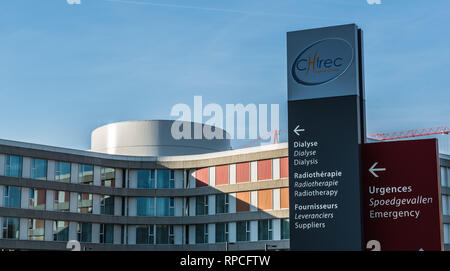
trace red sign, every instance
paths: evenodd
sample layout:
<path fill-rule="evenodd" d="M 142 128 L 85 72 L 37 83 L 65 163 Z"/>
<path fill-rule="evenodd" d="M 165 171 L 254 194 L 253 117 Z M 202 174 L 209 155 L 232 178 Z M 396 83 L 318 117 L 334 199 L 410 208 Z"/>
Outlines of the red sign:
<path fill-rule="evenodd" d="M 414 251 L 425 250 L 443 250 L 441 203 L 439 172 L 439 161 L 437 139 L 399 141 L 365 144 L 362 149 L 363 161 L 363 194 L 364 239 L 367 249 L 372 250 L 392 251 L 397 250 L 410 250 Z"/>

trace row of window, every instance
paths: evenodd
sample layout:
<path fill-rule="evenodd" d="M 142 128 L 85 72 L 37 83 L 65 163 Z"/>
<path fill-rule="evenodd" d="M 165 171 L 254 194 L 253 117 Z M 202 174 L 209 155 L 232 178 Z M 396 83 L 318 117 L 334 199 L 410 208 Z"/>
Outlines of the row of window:
<path fill-rule="evenodd" d="M 174 244 L 175 235 L 173 225 L 136 225 L 136 244 Z M 20 219 L 12 217 L 2 217 L 2 239 L 19 239 L 20 225 Z M 45 240 L 45 220 L 37 219 L 28 219 L 27 236 L 28 240 Z M 69 222 L 65 221 L 51 221 L 52 225 L 52 229 L 53 241 L 62 241 L 67 242 L 69 239 Z M 260 220 L 258 223 L 258 240 L 261 241 L 273 240 L 273 231 L 272 220 Z M 251 241 L 250 221 L 236 222 L 236 242 L 246 242 Z M 92 241 L 92 223 L 77 223 L 77 241 L 91 243 Z M 114 224 L 100 224 L 99 239 L 99 243 L 113 243 L 114 235 Z M 215 226 L 215 243 L 223 243 L 229 241 L 229 223 L 217 223 Z M 208 224 L 200 224 L 196 225 L 195 238 L 196 243 L 208 243 L 209 238 L 208 229 Z M 289 239 L 289 219 L 281 219 L 281 240 Z"/>
<path fill-rule="evenodd" d="M 147 170 L 137 170 L 137 188 L 143 188 L 147 189 L 158 188 L 175 188 L 175 181 L 174 170 L 160 170 L 151 169 Z M 5 155 L 5 176 L 16 177 L 23 177 L 23 157 L 12 155 Z M 44 159 L 31 158 L 31 171 L 29 175 L 31 179 L 48 180 L 48 161 Z M 72 166 L 70 162 L 55 161 L 55 180 L 58 181 L 70 183 L 72 175 Z M 273 178 L 273 164 L 275 160 L 269 159 L 257 161 L 257 180 L 268 180 Z M 88 184 L 92 185 L 94 181 L 94 166 L 86 164 L 79 164 L 77 180 L 79 184 Z M 236 183 L 250 182 L 252 171 L 250 162 L 236 163 Z M 230 184 L 230 165 L 215 166 L 215 185 Z M 101 167 L 101 186 L 115 187 L 115 168 Z M 210 184 L 209 168 L 196 169 L 196 187 L 206 186 Z M 287 157 L 279 158 L 279 178 L 288 178 L 288 162 Z"/>
<path fill-rule="evenodd" d="M 270 180 L 274 178 L 289 178 L 288 163 L 288 157 L 284 157 L 279 159 L 271 159 L 255 161 L 255 170 L 252 170 L 252 162 L 235 163 L 235 174 L 233 177 L 236 183 L 244 183 L 253 180 L 261 181 L 266 180 Z M 230 184 L 231 174 L 231 169 L 230 165 L 223 165 L 219 166 L 215 166 L 214 181 L 215 186 Z M 200 168 L 195 171 L 195 178 L 196 182 L 195 186 L 198 187 L 207 186 L 211 184 L 209 168 Z M 275 167 L 278 168 L 278 173 L 275 175 Z M 276 166 L 275 163 L 279 163 Z"/>
<path fill-rule="evenodd" d="M 20 219 L 12 217 L 2 217 L 2 239 L 19 239 L 20 223 Z M 28 219 L 27 236 L 28 240 L 38 240 L 42 241 L 45 240 L 45 220 L 37 219 Z M 53 241 L 62 241 L 67 242 L 69 239 L 69 222 L 65 221 L 52 221 L 52 229 Z M 83 242 L 92 242 L 92 223 L 78 223 L 77 230 L 78 241 Z M 100 224 L 99 241 L 101 243 L 112 243 L 113 239 L 113 224 Z"/>
<path fill-rule="evenodd" d="M 275 190 L 269 189 L 266 190 L 260 190 L 256 191 L 257 201 L 257 205 L 259 210 L 275 210 L 274 191 Z M 251 201 L 252 194 L 249 190 L 245 192 L 236 192 L 236 212 L 246 212 L 251 211 Z M 229 201 L 230 195 L 225 193 L 215 195 L 215 214 L 228 213 L 229 211 Z M 196 215 L 209 215 L 209 195 L 204 195 L 202 196 L 196 196 Z M 280 208 L 285 209 L 289 208 L 289 192 L 288 188 L 280 188 Z"/>
<path fill-rule="evenodd" d="M 14 177 L 23 177 L 23 159 L 21 156 L 5 155 L 5 176 Z M 31 179 L 44 180 L 48 180 L 48 161 L 43 159 L 31 158 L 30 177 Z M 70 162 L 55 161 L 55 181 L 70 183 L 71 179 L 71 171 L 72 167 Z M 78 183 L 92 185 L 94 180 L 94 165 L 79 164 L 78 167 Z M 107 187 L 115 187 L 115 169 L 111 168 L 101 167 L 101 185 Z"/>
<path fill-rule="evenodd" d="M 29 188 L 28 205 L 28 209 L 47 210 L 46 206 L 48 203 L 47 196 L 53 197 L 53 206 L 51 209 L 55 211 L 70 212 L 70 196 L 71 192 L 65 191 L 50 191 L 54 194 L 49 194 L 47 190 L 41 189 Z M 140 197 L 136 199 L 136 216 L 175 216 L 175 198 L 171 197 L 160 197 L 152 198 Z M 14 186 L 3 186 L 3 198 L 1 207 L 14 208 L 21 208 L 21 200 L 22 188 Z M 92 213 L 93 209 L 93 194 L 87 193 L 77 193 L 77 212 L 82 213 Z M 215 195 L 215 214 L 230 213 L 230 194 L 223 193 Z M 258 208 L 261 210 L 273 210 L 273 202 L 272 198 L 273 190 L 258 190 Z M 99 195 L 100 214 L 107 215 L 114 215 L 114 197 L 109 195 Z M 210 206 L 209 199 L 210 195 L 204 195 L 195 197 L 195 215 L 208 215 Z M 238 192 L 236 195 L 236 212 L 245 212 L 250 211 L 250 192 Z M 288 208 L 288 188 L 280 188 L 280 208 Z"/>
<path fill-rule="evenodd" d="M 273 240 L 273 220 L 269 219 L 265 220 L 258 220 L 258 241 L 264 241 Z M 236 223 L 236 242 L 247 242 L 251 241 L 251 221 L 241 221 Z M 220 243 L 229 242 L 229 223 L 216 223 L 215 226 L 215 242 Z M 204 243 L 208 243 L 209 237 L 208 224 L 200 224 L 195 226 L 195 241 L 197 244 Z M 289 239 L 289 219 L 285 218 L 286 219 L 281 219 L 281 223 L 280 234 L 281 240 Z"/>
<path fill-rule="evenodd" d="M 21 187 L 9 186 L 4 186 L 3 191 L 3 203 L 1 207 L 14 208 L 21 208 L 21 195 L 22 191 Z M 46 210 L 47 198 L 47 190 L 30 188 L 29 190 L 28 205 L 28 209 Z M 53 195 L 53 211 L 70 211 L 70 192 L 64 191 L 52 191 Z M 83 193 L 77 193 L 77 209 L 79 213 L 92 213 L 93 207 L 93 194 Z M 114 215 L 114 197 L 107 195 L 100 195 L 100 214 L 107 215 Z"/>

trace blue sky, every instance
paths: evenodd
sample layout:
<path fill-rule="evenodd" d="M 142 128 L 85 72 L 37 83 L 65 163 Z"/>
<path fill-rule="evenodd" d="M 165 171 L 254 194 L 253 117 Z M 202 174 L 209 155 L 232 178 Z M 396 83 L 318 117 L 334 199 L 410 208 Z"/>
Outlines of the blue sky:
<path fill-rule="evenodd" d="M 286 32 L 324 26 L 355 23 L 364 30 L 367 116 L 367 128 L 369 133 L 450 125 L 450 94 L 447 81 L 450 63 L 450 4 L 449 0 L 416 1 L 382 0 L 382 5 L 370 5 L 364 0 L 270 0 L 192 0 L 188 1 L 164 0 L 81 0 L 81 5 L 68 5 L 66 0 L 1 0 L 0 5 L 0 124 L 0 138 L 88 150 L 90 143 L 90 132 L 97 127 L 111 122 L 139 119 L 168 119 L 173 104 L 182 103 L 192 105 L 194 95 L 203 95 L 203 103 L 234 104 L 280 104 L 281 129 L 287 128 L 286 79 Z M 242 147 L 246 142 L 233 142 L 234 147 Z"/>

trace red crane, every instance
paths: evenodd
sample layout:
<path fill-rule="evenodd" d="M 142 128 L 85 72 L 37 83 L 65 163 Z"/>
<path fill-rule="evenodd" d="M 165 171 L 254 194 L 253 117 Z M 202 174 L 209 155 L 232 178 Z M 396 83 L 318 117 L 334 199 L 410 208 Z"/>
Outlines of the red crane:
<path fill-rule="evenodd" d="M 429 128 L 419 129 L 415 129 L 402 131 L 387 133 L 378 133 L 369 135 L 368 137 L 374 139 L 383 141 L 388 140 L 392 140 L 424 136 L 442 134 L 449 134 L 450 132 L 450 128 L 447 126 L 438 126 L 440 127 Z"/>

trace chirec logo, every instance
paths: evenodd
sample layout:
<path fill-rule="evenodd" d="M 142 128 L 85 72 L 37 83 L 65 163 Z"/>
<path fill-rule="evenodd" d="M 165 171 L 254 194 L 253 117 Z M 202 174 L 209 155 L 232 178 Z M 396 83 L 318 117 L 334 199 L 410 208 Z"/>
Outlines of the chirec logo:
<path fill-rule="evenodd" d="M 318 41 L 309 46 L 301 52 L 295 60 L 292 67 L 292 75 L 295 81 L 298 83 L 309 86 L 313 86 L 323 84 L 331 81 L 337 78 L 345 72 L 353 62 L 353 49 L 347 41 L 337 38 L 331 38 Z"/>

